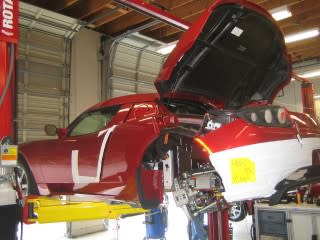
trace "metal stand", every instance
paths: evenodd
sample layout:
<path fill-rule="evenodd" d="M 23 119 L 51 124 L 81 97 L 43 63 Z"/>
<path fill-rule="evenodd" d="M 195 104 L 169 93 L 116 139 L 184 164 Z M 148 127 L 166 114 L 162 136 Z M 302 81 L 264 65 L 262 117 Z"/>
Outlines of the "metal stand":
<path fill-rule="evenodd" d="M 229 229 L 228 208 L 228 207 L 221 198 L 217 201 L 217 211 L 215 212 L 208 212 L 208 240 L 230 240 Z"/>

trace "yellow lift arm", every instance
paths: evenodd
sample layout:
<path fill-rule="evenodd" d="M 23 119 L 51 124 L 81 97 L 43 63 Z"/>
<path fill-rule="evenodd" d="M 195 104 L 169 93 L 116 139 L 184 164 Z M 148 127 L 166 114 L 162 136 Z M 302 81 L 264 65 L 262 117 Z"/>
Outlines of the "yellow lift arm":
<path fill-rule="evenodd" d="M 24 208 L 24 222 L 28 224 L 37 223 L 51 223 L 56 222 L 79 221 L 83 220 L 104 219 L 116 219 L 122 216 L 135 215 L 145 213 L 150 211 L 142 208 L 133 207 L 129 204 L 120 203 L 114 204 L 110 204 L 103 202 L 78 202 L 63 200 L 56 198 L 40 197 L 35 198 L 27 198 Z"/>

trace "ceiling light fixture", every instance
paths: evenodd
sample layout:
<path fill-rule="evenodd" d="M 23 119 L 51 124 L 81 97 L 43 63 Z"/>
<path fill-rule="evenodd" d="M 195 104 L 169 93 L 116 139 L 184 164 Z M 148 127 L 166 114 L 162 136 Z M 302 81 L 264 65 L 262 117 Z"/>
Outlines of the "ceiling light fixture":
<path fill-rule="evenodd" d="M 320 99 L 320 95 L 316 95 L 315 94 L 314 99 Z"/>
<path fill-rule="evenodd" d="M 176 43 L 172 44 L 166 45 L 163 47 L 162 47 L 156 51 L 159 53 L 165 55 L 169 54 L 174 49 L 176 45 Z"/>
<path fill-rule="evenodd" d="M 292 15 L 291 11 L 290 11 L 286 5 L 276 8 L 272 9 L 269 11 L 274 19 L 277 21 L 278 21 L 291 17 Z"/>
<path fill-rule="evenodd" d="M 311 71 L 303 73 L 304 74 L 299 74 L 299 76 L 306 78 L 310 78 L 320 76 L 320 70 L 314 70 L 316 71 Z"/>
<path fill-rule="evenodd" d="M 307 39 L 318 36 L 320 33 L 319 29 L 317 28 L 315 29 L 311 29 L 306 31 L 300 32 L 293 34 L 288 35 L 285 37 L 285 41 L 286 43 L 290 43 Z"/>

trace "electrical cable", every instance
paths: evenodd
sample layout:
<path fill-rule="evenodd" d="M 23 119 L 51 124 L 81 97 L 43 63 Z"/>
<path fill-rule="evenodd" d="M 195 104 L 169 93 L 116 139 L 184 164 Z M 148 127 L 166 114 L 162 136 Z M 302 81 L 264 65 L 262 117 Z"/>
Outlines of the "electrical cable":
<path fill-rule="evenodd" d="M 6 80 L 4 89 L 2 95 L 0 97 L 0 107 L 1 107 L 8 90 L 13 78 L 12 75 L 13 71 L 14 59 L 14 46 L 15 46 L 12 42 L 9 46 L 9 56 L 10 54 L 9 70 L 8 75 Z"/>

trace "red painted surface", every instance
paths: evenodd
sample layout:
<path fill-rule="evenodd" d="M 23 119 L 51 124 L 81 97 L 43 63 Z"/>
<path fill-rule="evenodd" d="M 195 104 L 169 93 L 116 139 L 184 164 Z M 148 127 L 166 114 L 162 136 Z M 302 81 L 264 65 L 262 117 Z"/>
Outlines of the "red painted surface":
<path fill-rule="evenodd" d="M 18 17 L 19 19 L 18 10 L 19 12 L 18 4 L 18 0 L 0 0 L 0 41 L 15 43 L 19 42 L 18 41 Z"/>
<path fill-rule="evenodd" d="M 305 82 L 301 84 L 301 92 L 303 108 L 303 112 L 309 114 L 313 116 L 316 116 L 314 103 L 313 94 L 314 90 L 313 89 L 313 84 L 310 82 Z"/>
<path fill-rule="evenodd" d="M 216 212 L 208 212 L 208 240 L 229 240 L 230 238 L 229 222 L 228 215 L 228 210 L 226 209 L 220 209 Z M 220 207 L 219 205 L 218 208 Z"/>
<path fill-rule="evenodd" d="M 242 119 L 238 119 L 222 127 L 203 136 L 198 137 L 206 144 L 207 144 L 211 151 L 217 152 L 247 145 L 274 141 L 283 140 L 296 139 L 297 133 L 297 129 L 295 125 L 296 123 L 298 126 L 300 131 L 301 137 L 320 137 L 320 131 L 319 127 L 315 121 L 309 117 L 303 114 L 299 113 L 295 113 L 291 112 L 290 115 L 293 122 L 292 126 L 287 128 L 279 127 L 268 127 L 260 126 L 249 123 Z M 216 141 L 217 138 L 220 141 Z"/>
<path fill-rule="evenodd" d="M 13 119 L 14 112 L 15 92 L 14 70 L 13 66 L 13 78 L 10 86 L 5 96 L 2 104 L 0 107 L 0 140 L 5 136 L 10 136 L 14 141 L 15 135 Z M 0 95 L 4 94 L 4 89 L 6 84 L 9 68 L 9 63 L 10 59 L 9 58 L 8 45 L 5 41 L 0 41 L 0 57 L 1 61 L 0 68 Z"/>
<path fill-rule="evenodd" d="M 9 51 L 8 48 L 10 43 L 16 44 L 18 41 L 18 0 L 0 0 L 0 57 L 1 61 L 0 68 L 0 93 L 1 97 L 4 93 L 4 100 L 0 108 L 0 140 L 6 136 L 10 136 L 14 143 L 15 141 L 15 125 L 13 122 L 15 111 L 15 66 L 12 66 L 13 71 L 11 83 L 6 94 L 5 95 L 4 90 L 8 76 L 10 61 Z"/>
<path fill-rule="evenodd" d="M 254 10 L 261 14 L 265 16 L 272 21 L 274 21 L 271 15 L 264 9 L 259 6 L 245 0 L 218 0 L 213 3 L 208 9 L 206 9 L 204 13 L 200 15 L 199 19 L 191 26 L 189 30 L 182 35 L 178 43 L 164 64 L 157 78 L 156 82 L 158 81 L 165 80 L 169 79 L 176 64 L 179 60 L 193 45 L 197 39 L 206 23 L 211 14 L 215 9 L 221 5 L 228 3 L 238 3 L 249 9 Z"/>
<path fill-rule="evenodd" d="M 314 103 L 314 99 L 313 98 L 314 94 L 313 83 L 307 79 L 300 76 L 295 73 L 291 74 L 293 75 L 294 79 L 300 82 L 301 82 L 301 94 L 302 98 L 303 112 L 315 117 L 316 115 Z"/>

